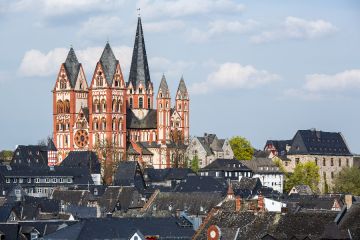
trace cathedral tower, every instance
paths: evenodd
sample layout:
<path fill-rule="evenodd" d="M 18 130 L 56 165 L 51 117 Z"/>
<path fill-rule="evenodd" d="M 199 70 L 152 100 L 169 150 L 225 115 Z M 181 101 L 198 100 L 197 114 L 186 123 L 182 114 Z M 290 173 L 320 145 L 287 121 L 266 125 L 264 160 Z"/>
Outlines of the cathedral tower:
<path fill-rule="evenodd" d="M 130 109 L 153 109 L 153 85 L 151 81 L 150 76 L 145 45 L 144 37 L 141 20 L 139 16 L 138 20 L 133 52 L 130 70 L 129 79 L 127 83 L 128 91 L 128 105 Z"/>
<path fill-rule="evenodd" d="M 163 144 L 169 141 L 170 141 L 170 128 L 171 100 L 170 93 L 165 76 L 163 74 L 160 84 L 157 97 L 157 124 L 158 138 L 158 142 Z"/>
<path fill-rule="evenodd" d="M 62 161 L 69 151 L 74 150 L 74 131 L 73 127 L 76 120 L 76 115 L 82 107 L 86 107 L 88 94 L 87 85 L 84 72 L 81 63 L 79 63 L 73 48 L 70 48 L 69 52 L 65 61 L 60 68 L 53 91 L 53 127 L 54 125 L 53 137 L 54 143 L 58 150 L 58 163 Z"/>
<path fill-rule="evenodd" d="M 88 102 L 90 119 L 89 123 L 90 127 L 90 148 L 95 150 L 97 145 L 110 145 L 115 151 L 118 156 L 115 158 L 121 160 L 125 154 L 126 144 L 126 88 L 119 62 L 116 58 L 111 48 L 109 43 L 107 43 L 99 60 L 96 65 L 95 69 L 89 90 L 89 95 Z"/>
<path fill-rule="evenodd" d="M 172 117 L 173 124 L 173 127 L 179 129 L 182 135 L 185 144 L 188 144 L 189 142 L 189 98 L 186 86 L 183 78 L 182 76 L 177 90 L 177 91 L 175 99 L 175 111 L 179 116 L 180 114 L 180 121 L 177 121 L 176 119 L 175 112 Z"/>

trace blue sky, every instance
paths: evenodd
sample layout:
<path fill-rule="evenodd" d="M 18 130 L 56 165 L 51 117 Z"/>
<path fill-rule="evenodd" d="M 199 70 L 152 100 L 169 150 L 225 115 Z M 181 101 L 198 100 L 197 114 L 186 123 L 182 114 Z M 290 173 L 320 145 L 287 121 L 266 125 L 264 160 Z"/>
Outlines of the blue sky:
<path fill-rule="evenodd" d="M 157 90 L 162 73 L 166 75 L 173 97 L 179 80 L 183 75 L 190 93 L 191 101 L 191 135 L 201 135 L 205 132 L 215 132 L 221 137 L 240 135 L 249 139 L 255 148 L 263 148 L 266 139 L 291 139 L 298 129 L 316 128 L 321 130 L 342 132 L 353 152 L 360 153 L 360 26 L 360 1 L 323 1 L 297 0 L 285 1 L 265 0 L 261 1 L 209 0 L 141 0 L 137 1 L 123 0 L 1 0 L 0 5 L 0 31 L 1 35 L 0 54 L 0 149 L 12 149 L 18 144 L 34 144 L 52 133 L 52 90 L 60 65 L 65 59 L 68 49 L 72 45 L 85 69 L 89 83 L 95 66 L 108 39 L 121 65 L 127 80 L 137 18 L 137 10 L 140 6 L 152 80 Z"/>

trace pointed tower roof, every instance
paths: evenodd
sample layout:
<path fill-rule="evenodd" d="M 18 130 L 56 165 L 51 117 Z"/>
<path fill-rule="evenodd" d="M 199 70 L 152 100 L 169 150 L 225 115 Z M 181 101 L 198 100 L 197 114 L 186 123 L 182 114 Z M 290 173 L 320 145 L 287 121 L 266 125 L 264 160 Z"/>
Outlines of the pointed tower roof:
<path fill-rule="evenodd" d="M 142 26 L 141 19 L 142 18 L 138 17 L 138 20 L 136 33 L 134 45 L 130 71 L 128 84 L 131 82 L 134 87 L 137 87 L 142 82 L 146 89 L 151 83 L 146 51 L 145 46 L 144 36 Z"/>
<path fill-rule="evenodd" d="M 79 63 L 75 53 L 74 49 L 71 47 L 68 54 L 66 59 L 64 63 L 65 69 L 70 82 L 71 87 L 74 88 L 76 83 L 77 77 L 79 73 L 80 69 L 80 63 Z"/>
<path fill-rule="evenodd" d="M 178 87 L 177 92 L 181 94 L 181 96 L 184 96 L 184 94 L 187 94 L 187 88 L 185 82 L 183 78 L 183 76 L 182 76 L 179 83 Z"/>
<path fill-rule="evenodd" d="M 164 74 L 163 73 L 162 77 L 159 87 L 158 93 L 159 91 L 160 93 L 160 89 L 162 93 L 165 94 L 167 93 L 169 89 L 168 86 L 166 79 Z"/>
<path fill-rule="evenodd" d="M 116 69 L 116 65 L 117 65 L 119 61 L 116 58 L 111 48 L 109 43 L 107 43 L 104 49 L 100 59 L 100 62 L 102 66 L 105 76 L 107 83 L 111 86 Z"/>
<path fill-rule="evenodd" d="M 47 149 L 49 151 L 57 151 L 57 149 L 52 139 L 49 138 L 48 140 Z"/>

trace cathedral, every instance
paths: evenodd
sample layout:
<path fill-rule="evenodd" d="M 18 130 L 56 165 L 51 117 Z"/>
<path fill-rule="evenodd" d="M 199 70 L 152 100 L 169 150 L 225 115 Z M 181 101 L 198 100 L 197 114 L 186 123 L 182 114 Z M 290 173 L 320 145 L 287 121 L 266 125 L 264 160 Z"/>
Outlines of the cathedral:
<path fill-rule="evenodd" d="M 74 49 L 70 48 L 67 58 L 60 68 L 53 91 L 53 140 L 58 151 L 57 159 L 53 163 L 59 165 L 70 151 L 97 151 L 107 148 L 111 153 L 110 161 L 135 160 L 144 166 L 158 168 L 168 168 L 184 162 L 184 153 L 189 141 L 189 97 L 183 77 L 181 77 L 175 96 L 175 102 L 172 101 L 166 78 L 162 76 L 159 86 L 158 91 L 154 91 L 154 86 L 150 76 L 141 19 L 139 16 L 138 20 L 130 70 L 128 81 L 125 83 L 120 64 L 113 52 L 109 43 L 107 43 L 96 65 L 90 83 L 87 82 L 82 65 L 78 60 Z"/>

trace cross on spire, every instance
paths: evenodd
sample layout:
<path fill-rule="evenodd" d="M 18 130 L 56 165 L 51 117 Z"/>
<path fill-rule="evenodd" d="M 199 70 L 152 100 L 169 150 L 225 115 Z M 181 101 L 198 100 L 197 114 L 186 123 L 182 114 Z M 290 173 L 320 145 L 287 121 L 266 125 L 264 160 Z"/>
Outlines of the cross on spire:
<path fill-rule="evenodd" d="M 141 16 L 140 11 L 142 9 L 138 8 L 137 7 L 138 17 L 140 17 Z"/>

